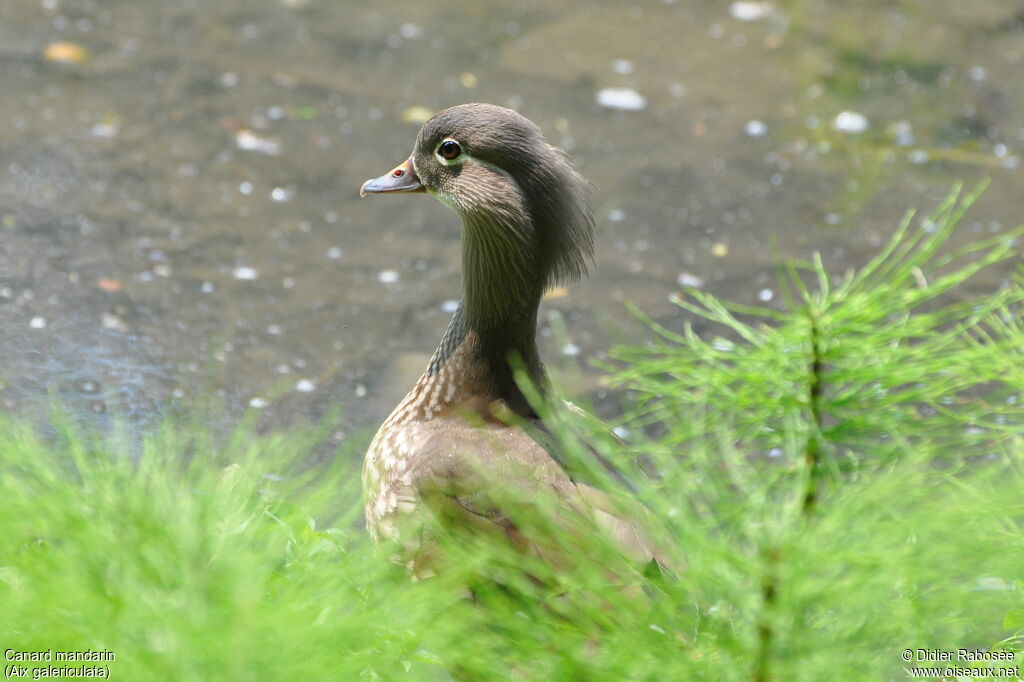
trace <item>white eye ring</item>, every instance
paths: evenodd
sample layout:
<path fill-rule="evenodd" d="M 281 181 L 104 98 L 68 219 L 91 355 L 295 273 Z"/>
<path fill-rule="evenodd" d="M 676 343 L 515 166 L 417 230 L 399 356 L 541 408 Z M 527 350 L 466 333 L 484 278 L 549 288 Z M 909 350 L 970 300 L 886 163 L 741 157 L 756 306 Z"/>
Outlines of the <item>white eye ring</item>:
<path fill-rule="evenodd" d="M 440 161 L 446 165 L 450 165 L 459 161 L 464 153 L 460 144 L 456 141 L 449 138 L 442 141 L 437 147 L 435 154 Z"/>

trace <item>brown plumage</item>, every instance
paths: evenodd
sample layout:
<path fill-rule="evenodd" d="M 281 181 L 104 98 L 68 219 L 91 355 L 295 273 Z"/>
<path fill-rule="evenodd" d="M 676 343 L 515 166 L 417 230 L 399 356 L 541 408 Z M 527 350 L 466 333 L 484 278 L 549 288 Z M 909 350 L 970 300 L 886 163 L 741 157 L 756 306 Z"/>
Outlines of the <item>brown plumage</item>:
<path fill-rule="evenodd" d="M 386 175 L 364 183 L 360 194 L 426 191 L 454 209 L 462 219 L 463 298 L 424 374 L 381 426 L 366 455 L 363 471 L 367 527 L 376 541 L 397 541 L 404 549 L 402 558 L 417 575 L 431 572 L 432 524 L 447 524 L 509 542 L 513 547 L 558 565 L 557 546 L 518 527 L 507 505 L 533 505 L 556 525 L 582 532 L 605 533 L 626 558 L 644 563 L 662 559 L 638 519 L 640 506 L 628 512 L 597 489 L 574 481 L 544 447 L 522 427 L 538 420 L 514 378 L 512 358 L 542 392 L 548 383 L 535 341 L 537 307 L 546 287 L 582 276 L 593 253 L 593 224 L 587 181 L 572 169 L 562 151 L 548 144 L 537 126 L 513 110 L 486 104 L 465 104 L 439 112 L 421 128 L 411 158 Z"/>

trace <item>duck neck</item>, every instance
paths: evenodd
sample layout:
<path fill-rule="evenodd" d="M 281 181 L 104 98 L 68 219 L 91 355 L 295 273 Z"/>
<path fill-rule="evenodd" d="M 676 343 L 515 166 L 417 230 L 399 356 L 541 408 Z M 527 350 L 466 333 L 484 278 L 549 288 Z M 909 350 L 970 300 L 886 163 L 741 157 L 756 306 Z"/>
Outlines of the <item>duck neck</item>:
<path fill-rule="evenodd" d="M 533 232 L 523 225 L 515 226 L 463 217 L 463 298 L 431 363 L 430 372 L 442 371 L 447 358 L 458 348 L 465 353 L 469 365 L 462 370 L 473 375 L 488 401 L 499 400 L 521 416 L 536 416 L 516 382 L 516 373 L 520 368 L 539 390 L 543 391 L 547 381 L 536 343 L 536 317 L 544 286 L 541 274 L 537 270 L 532 246 L 526 239 Z"/>

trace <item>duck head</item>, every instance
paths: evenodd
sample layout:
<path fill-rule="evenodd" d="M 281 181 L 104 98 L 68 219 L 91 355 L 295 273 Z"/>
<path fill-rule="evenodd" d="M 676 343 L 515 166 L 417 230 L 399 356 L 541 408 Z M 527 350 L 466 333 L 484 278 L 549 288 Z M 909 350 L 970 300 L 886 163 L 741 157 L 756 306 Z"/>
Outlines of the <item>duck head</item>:
<path fill-rule="evenodd" d="M 564 152 L 547 142 L 538 126 L 514 110 L 476 102 L 445 109 L 428 120 L 419 131 L 412 156 L 389 173 L 364 183 L 359 194 L 376 193 L 427 192 L 455 210 L 463 222 L 463 272 L 466 310 L 475 327 L 506 324 L 526 315 L 535 315 L 540 296 L 547 287 L 583 276 L 593 255 L 593 219 L 589 201 L 589 183 L 572 168 Z"/>

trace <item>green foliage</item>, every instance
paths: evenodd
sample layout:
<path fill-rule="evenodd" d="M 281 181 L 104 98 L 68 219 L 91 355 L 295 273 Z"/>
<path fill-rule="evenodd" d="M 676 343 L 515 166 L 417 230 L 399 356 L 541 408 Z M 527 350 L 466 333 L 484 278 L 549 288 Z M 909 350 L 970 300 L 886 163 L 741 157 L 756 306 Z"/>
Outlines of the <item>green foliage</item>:
<path fill-rule="evenodd" d="M 865 268 L 834 279 L 817 261 L 791 267 L 788 311 L 743 308 L 693 290 L 678 305 L 719 325 L 713 339 L 659 328 L 646 346 L 620 349 L 613 379 L 640 397 L 623 424 L 632 434 L 627 447 L 572 410 L 551 409 L 554 431 L 575 461 L 585 461 L 591 446 L 621 467 L 685 564 L 678 576 L 621 568 L 610 576 L 611 550 L 597 537 L 569 533 L 562 543 L 583 558 L 569 574 L 465 537 L 447 538 L 446 572 L 416 583 L 370 544 L 360 525 L 359 453 L 339 452 L 330 467 L 309 467 L 309 454 L 323 446 L 320 432 L 255 435 L 247 425 L 219 438 L 196 420 L 169 424 L 138 442 L 82 436 L 57 419 L 59 437 L 46 439 L 14 419 L 0 421 L 0 648 L 19 651 L 110 650 L 118 657 L 107 664 L 115 680 L 885 680 L 906 678 L 904 649 L 1019 648 L 1024 635 L 1021 406 L 1024 290 L 1016 280 L 985 296 L 966 297 L 963 283 L 981 269 L 1014 257 L 1015 232 L 948 254 L 940 248 L 967 205 L 952 197 L 917 227 L 909 215 L 889 246 Z M 591 475 L 619 485 L 601 466 Z"/>

